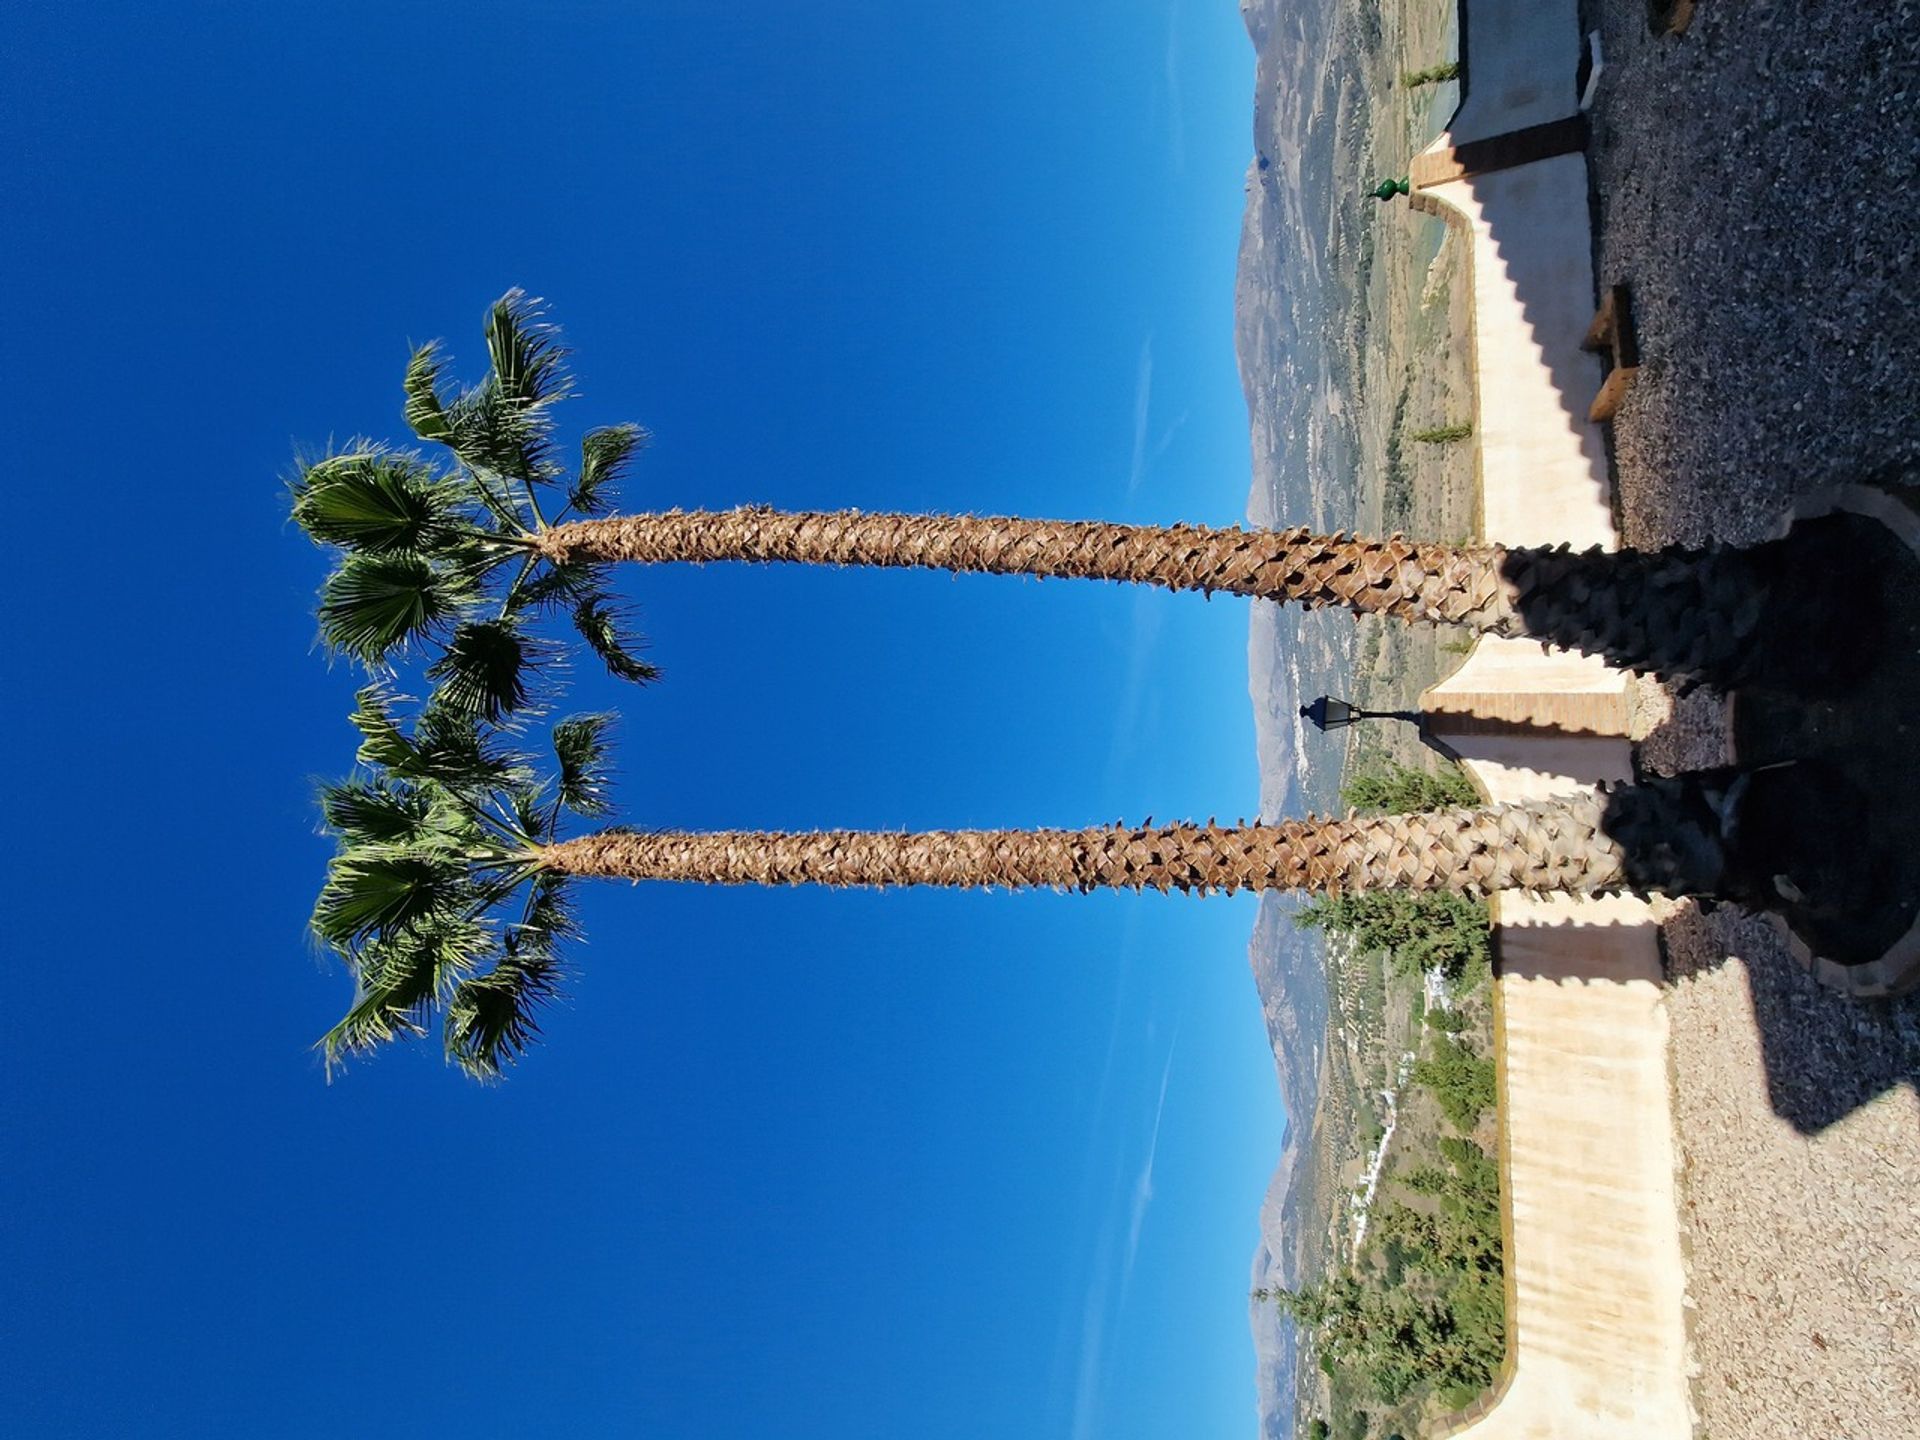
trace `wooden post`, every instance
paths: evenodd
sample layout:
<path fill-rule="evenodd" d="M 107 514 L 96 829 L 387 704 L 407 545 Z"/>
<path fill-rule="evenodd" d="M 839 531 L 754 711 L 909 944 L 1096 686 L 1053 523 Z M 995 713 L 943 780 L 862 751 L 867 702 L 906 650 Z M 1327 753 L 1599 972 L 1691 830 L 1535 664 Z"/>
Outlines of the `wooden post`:
<path fill-rule="evenodd" d="M 1611 368 L 1589 411 L 1589 421 L 1596 423 L 1610 421 L 1616 413 L 1637 373 L 1640 358 L 1628 287 L 1616 284 L 1608 291 L 1581 346 L 1585 350 L 1600 353 L 1610 358 Z"/>

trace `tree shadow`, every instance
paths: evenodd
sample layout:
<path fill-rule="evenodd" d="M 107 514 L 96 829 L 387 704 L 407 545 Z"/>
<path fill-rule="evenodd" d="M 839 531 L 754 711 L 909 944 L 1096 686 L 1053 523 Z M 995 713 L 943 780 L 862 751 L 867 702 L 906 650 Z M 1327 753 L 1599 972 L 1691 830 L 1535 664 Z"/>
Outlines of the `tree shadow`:
<path fill-rule="evenodd" d="M 1815 980 L 1765 919 L 1725 908 L 1710 914 L 1687 904 L 1661 925 L 1661 941 L 1669 982 L 1679 987 L 1737 957 L 1743 966 L 1772 1110 L 1802 1134 L 1815 1135 L 1897 1088 L 1906 1088 L 1909 1103 L 1920 1109 L 1920 994 L 1885 1000 L 1860 1000 L 1845 996 Z"/>
<path fill-rule="evenodd" d="M 1920 368 L 1920 327 L 1888 328 L 1884 308 L 1846 301 L 1809 323 L 1807 299 L 1859 268 L 1861 255 L 1912 256 L 1920 225 L 1910 207 L 1809 214 L 1750 177 L 1794 172 L 1777 147 L 1799 145 L 1822 175 L 1834 157 L 1823 126 L 1789 138 L 1751 114 L 1734 130 L 1611 115 L 1603 105 L 1592 129 L 1595 155 L 1561 154 L 1419 193 L 1422 208 L 1476 234 L 1476 278 L 1519 322 L 1478 333 L 1487 538 L 1524 550 L 1520 564 L 1549 572 L 1518 609 L 1535 639 L 1746 694 L 1741 761 L 1815 760 L 1863 795 L 1850 822 L 1809 798 L 1800 832 L 1774 836 L 1825 875 L 1910 863 L 1909 817 L 1920 812 L 1920 772 L 1905 717 L 1920 714 L 1920 674 L 1872 674 L 1880 654 L 1920 652 L 1904 618 L 1887 634 L 1866 623 L 1881 602 L 1920 592 L 1885 578 L 1914 564 L 1857 527 L 1826 526 L 1799 558 L 1768 538 L 1792 501 L 1920 451 L 1911 426 L 1889 426 L 1888 414 L 1909 413 Z M 1744 963 L 1774 1111 L 1805 1133 L 1824 1129 L 1890 1089 L 1920 1083 L 1920 997 L 1860 1001 L 1824 987 L 1796 960 L 1769 921 L 1745 909 L 1684 904 L 1661 927 L 1673 984 L 1739 955 Z M 1554 122 L 1575 113 L 1580 31 L 1575 4 L 1490 2 L 1462 8 L 1463 101 L 1449 129 L 1456 147 Z M 1689 634 L 1705 598 L 1678 603 L 1636 565 L 1598 549 L 1556 557 L 1542 542 L 1605 543 L 1598 527 L 1655 556 L 1663 543 L 1764 542 L 1755 552 L 1721 551 L 1729 585 L 1759 595 L 1759 613 L 1734 619 L 1763 651 L 1726 665 L 1742 637 Z M 1616 427 L 1605 432 L 1587 418 L 1602 372 L 1581 344 L 1604 283 L 1632 277 L 1643 364 Z M 1635 754 L 1653 769 L 1706 769 L 1732 757 L 1655 732 Z M 1780 256 L 1799 279 L 1757 292 L 1751 273 L 1754 247 Z M 1673 728 L 1693 728 L 1718 702 L 1703 694 L 1684 704 Z M 1760 72 L 1747 91 L 1757 112 L 1780 82 Z M 1750 68 L 1765 58 L 1744 50 L 1712 61 Z M 1671 233 L 1670 243 L 1635 249 L 1634 235 Z M 1795 22 L 1810 48 L 1822 41 L 1811 18 Z M 1617 454 L 1627 509 L 1613 504 Z M 1608 38 L 1610 64 L 1636 53 Z M 1912 357 L 1905 370 L 1879 362 L 1895 351 Z M 1754 237 L 1736 247 L 1713 238 L 1734 233 Z M 1590 596 L 1610 595 L 1597 624 Z M 1686 201 L 1672 216 L 1640 212 Z M 1885 882 L 1911 893 L 1911 876 Z"/>

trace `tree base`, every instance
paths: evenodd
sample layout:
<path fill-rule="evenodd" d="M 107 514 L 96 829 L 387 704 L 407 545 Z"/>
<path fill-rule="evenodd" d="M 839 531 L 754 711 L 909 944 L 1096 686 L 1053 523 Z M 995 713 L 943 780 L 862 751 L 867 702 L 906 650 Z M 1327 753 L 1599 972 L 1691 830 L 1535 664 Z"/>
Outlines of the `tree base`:
<path fill-rule="evenodd" d="M 1831 655 L 1864 656 L 1849 683 L 1832 687 L 1742 690 L 1732 698 L 1731 732 L 1738 765 L 1753 777 L 1753 798 L 1743 807 L 1744 903 L 1768 913 L 1797 956 L 1821 982 L 1858 998 L 1884 997 L 1920 988 L 1920 847 L 1913 840 L 1920 818 L 1920 490 L 1900 484 L 1854 484 L 1829 490 L 1797 507 L 1782 531 L 1822 537 L 1818 548 L 1836 563 L 1797 576 L 1791 588 L 1811 603 L 1789 626 L 1794 647 L 1825 646 Z"/>

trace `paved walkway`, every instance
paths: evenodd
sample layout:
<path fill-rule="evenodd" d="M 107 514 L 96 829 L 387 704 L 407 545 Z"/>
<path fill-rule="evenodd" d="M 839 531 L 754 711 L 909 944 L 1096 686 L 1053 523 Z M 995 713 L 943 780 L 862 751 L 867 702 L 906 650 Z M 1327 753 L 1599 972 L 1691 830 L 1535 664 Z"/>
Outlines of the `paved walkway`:
<path fill-rule="evenodd" d="M 1655 924 L 1642 901 L 1502 898 L 1497 906 L 1499 969 L 1494 991 L 1511 1344 L 1503 1383 L 1446 1433 L 1488 1440 L 1683 1440 L 1692 1432 L 1685 1371 L 1684 1272 L 1677 1221 L 1666 1024 Z M 1585 159 L 1575 152 L 1444 181 L 1447 166 L 1429 161 L 1421 191 L 1470 240 L 1482 495 L 1487 539 L 1513 544 L 1616 545 L 1603 440 L 1584 416 L 1602 377 L 1597 360 L 1579 349 L 1594 307 Z M 1628 681 L 1588 657 L 1549 653 L 1535 643 L 1487 640 L 1422 702 L 1493 801 L 1528 799 L 1629 775 Z M 1578 114 L 1573 85 L 1580 41 L 1575 0 L 1462 0 L 1470 96 L 1430 155 Z"/>

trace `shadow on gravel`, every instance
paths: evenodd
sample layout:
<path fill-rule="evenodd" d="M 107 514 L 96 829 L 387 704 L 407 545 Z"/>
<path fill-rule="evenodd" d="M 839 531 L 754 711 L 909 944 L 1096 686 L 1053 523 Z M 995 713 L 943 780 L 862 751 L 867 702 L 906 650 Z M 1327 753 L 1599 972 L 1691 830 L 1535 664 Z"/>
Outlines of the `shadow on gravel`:
<path fill-rule="evenodd" d="M 1725 910 L 1711 916 L 1689 907 L 1663 925 L 1663 940 L 1670 962 L 1670 980 L 1681 983 L 1704 969 L 1717 968 L 1728 954 L 1739 955 L 1745 966 L 1772 1110 L 1804 1134 L 1817 1134 L 1894 1089 L 1905 1087 L 1909 1103 L 1920 1107 L 1920 994 L 1879 1001 L 1852 1000 L 1820 984 L 1787 952 L 1763 920 Z"/>

